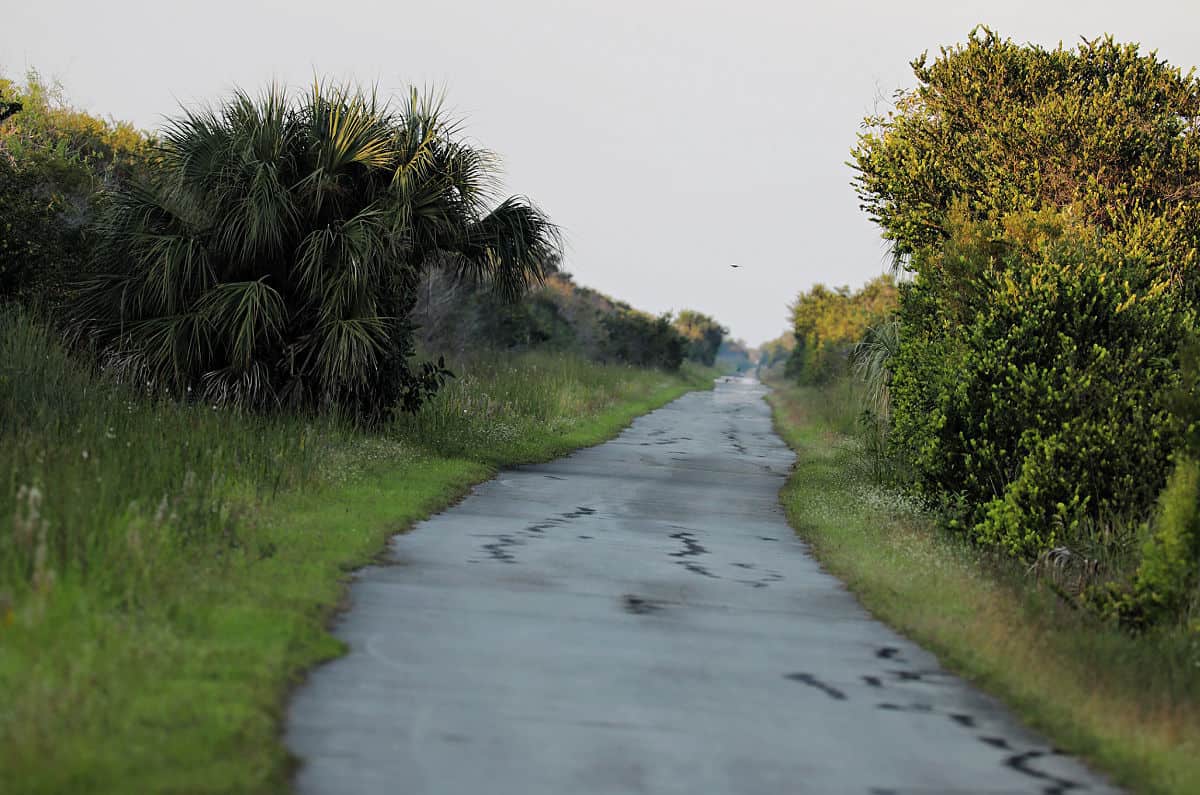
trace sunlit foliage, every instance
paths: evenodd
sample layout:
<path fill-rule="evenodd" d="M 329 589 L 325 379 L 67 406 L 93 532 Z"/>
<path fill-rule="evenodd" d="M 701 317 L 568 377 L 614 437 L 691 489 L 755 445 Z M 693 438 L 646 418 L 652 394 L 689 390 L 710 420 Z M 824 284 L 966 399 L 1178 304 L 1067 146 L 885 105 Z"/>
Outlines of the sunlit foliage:
<path fill-rule="evenodd" d="M 1124 594 L 1125 559 L 1139 556 L 1132 531 L 1152 514 L 1184 425 L 1166 399 L 1179 381 L 1179 347 L 1193 328 L 1200 285 L 1195 273 L 1200 227 L 1200 81 L 1135 46 L 1104 37 L 1069 49 L 1019 45 L 980 27 L 962 44 L 912 62 L 918 88 L 898 94 L 893 112 L 868 118 L 853 155 L 859 196 L 911 278 L 901 288 L 895 352 L 888 357 L 892 450 L 918 490 L 968 536 L 1033 560 L 1055 549 L 1059 559 L 1085 554 L 1110 566 L 1090 568 Z M 1182 525 L 1171 497 L 1152 526 Z M 1187 490 L 1188 471 L 1181 468 L 1173 481 L 1174 495 Z M 1134 583 L 1129 598 L 1144 603 L 1150 590 Z M 1147 566 L 1162 543 L 1145 544 Z"/>
<path fill-rule="evenodd" d="M 788 373 L 803 383 L 814 384 L 825 383 L 835 376 L 844 373 L 850 353 L 871 325 L 884 319 L 896 308 L 897 294 L 893 279 L 885 274 L 869 282 L 859 290 L 854 291 L 845 286 L 833 289 L 820 284 L 799 295 L 790 308 L 794 343 L 788 364 Z"/>

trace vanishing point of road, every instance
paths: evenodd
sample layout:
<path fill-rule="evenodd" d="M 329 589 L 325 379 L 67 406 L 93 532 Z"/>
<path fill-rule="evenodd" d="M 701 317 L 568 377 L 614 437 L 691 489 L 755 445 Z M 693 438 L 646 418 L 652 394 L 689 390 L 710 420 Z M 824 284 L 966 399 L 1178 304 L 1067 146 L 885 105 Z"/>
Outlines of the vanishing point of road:
<path fill-rule="evenodd" d="M 838 580 L 823 571 L 787 524 L 777 499 L 794 456 L 773 430 L 760 383 L 729 379 L 710 392 L 695 392 L 637 420 L 619 438 L 550 463 L 505 471 L 455 506 L 393 539 L 384 563 L 361 571 L 335 633 L 349 645 L 349 654 L 316 670 L 291 702 L 286 742 L 302 762 L 295 785 L 303 794 L 497 795 L 891 793 L 1113 793 L 1104 780 L 1020 725 L 1001 705 L 940 668 L 934 657 L 872 618 Z"/>

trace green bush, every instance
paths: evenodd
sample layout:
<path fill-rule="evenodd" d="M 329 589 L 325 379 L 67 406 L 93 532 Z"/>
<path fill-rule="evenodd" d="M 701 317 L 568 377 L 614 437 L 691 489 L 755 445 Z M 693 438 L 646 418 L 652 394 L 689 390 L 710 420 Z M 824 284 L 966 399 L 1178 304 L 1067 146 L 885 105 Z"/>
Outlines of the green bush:
<path fill-rule="evenodd" d="M 615 361 L 636 366 L 658 368 L 670 371 L 678 370 L 684 360 L 686 341 L 675 328 L 669 315 L 656 317 L 627 308 L 602 317 L 601 323 L 607 335 L 604 345 L 605 358 Z"/>
<path fill-rule="evenodd" d="M 21 109 L 0 123 L 0 301 L 17 300 L 27 304 L 58 304 L 67 283 L 79 277 L 87 260 L 87 226 L 95 217 L 98 193 L 104 186 L 133 173 L 140 166 L 148 139 L 129 125 L 108 122 L 71 108 L 59 87 L 42 81 L 36 73 L 30 73 L 23 85 L 0 77 L 0 99 L 17 103 Z"/>
<path fill-rule="evenodd" d="M 1046 207 L 1074 207 L 1076 216 L 1106 233 L 1116 234 L 1130 254 L 1158 252 L 1160 267 L 1176 276 L 1195 266 L 1200 233 L 1200 195 L 1193 187 L 1200 182 L 1200 79 L 1131 44 L 1119 43 L 1108 37 L 1083 42 L 1073 49 L 1018 44 L 981 26 L 972 31 L 965 44 L 944 48 L 931 60 L 923 54 L 912 63 L 917 88 L 897 94 L 893 112 L 868 117 L 853 156 L 858 175 L 854 183 L 864 208 L 881 227 L 900 259 L 941 243 L 950 235 L 945 216 L 955 201 L 963 203 L 972 221 Z"/>
<path fill-rule="evenodd" d="M 854 153 L 858 196 L 913 279 L 900 291 L 899 350 L 889 363 L 893 453 L 919 493 L 945 509 L 952 523 L 977 540 L 1029 558 L 1057 544 L 1098 549 L 1111 528 L 1139 527 L 1152 513 L 1187 425 L 1168 398 L 1179 381 L 1179 347 L 1194 326 L 1200 282 L 1194 277 L 1200 233 L 1200 80 L 1133 46 L 1102 37 L 1068 49 L 1021 45 L 978 27 L 965 43 L 913 61 L 917 88 L 897 94 L 894 111 L 868 118 Z M 1143 575 L 1160 583 L 1172 579 L 1182 531 L 1172 530 L 1146 546 Z M 1154 528 L 1187 525 L 1183 510 L 1162 504 Z M 1186 486 L 1174 484 L 1162 498 L 1177 506 Z M 1133 561 L 1123 561 L 1104 575 L 1120 579 Z"/>
<path fill-rule="evenodd" d="M 1174 469 L 1159 499 L 1155 515 L 1144 525 L 1140 560 L 1130 582 L 1113 584 L 1092 594 L 1092 601 L 1101 611 L 1138 630 L 1159 621 L 1178 618 L 1190 608 L 1200 608 L 1200 441 L 1200 340 L 1194 336 L 1183 345 L 1181 352 L 1181 384 L 1170 396 L 1170 406 L 1183 432 L 1182 443 L 1177 455 Z"/>
<path fill-rule="evenodd" d="M 1168 619 L 1178 618 L 1183 611 L 1198 600 L 1197 584 L 1200 580 L 1200 463 L 1190 458 L 1180 458 L 1160 498 L 1156 514 L 1148 525 L 1141 551 L 1141 559 L 1130 587 L 1109 603 L 1108 608 L 1126 625 L 1139 628 Z"/>
<path fill-rule="evenodd" d="M 1101 248 L 1097 236 L 1043 213 L 1007 217 L 1004 227 L 958 219 L 949 243 L 938 253 L 922 253 L 916 280 L 904 286 L 900 314 L 903 336 L 891 367 L 892 443 L 916 476 L 916 487 L 930 499 L 951 505 L 954 521 L 979 540 L 1028 557 L 1079 531 L 1083 520 L 1145 516 L 1166 478 L 1169 456 L 1179 437 L 1166 397 L 1178 380 L 1178 348 L 1194 316 L 1175 293 L 1150 285 L 1143 262 Z M 948 293 L 941 282 L 949 272 L 970 273 L 973 291 Z"/>

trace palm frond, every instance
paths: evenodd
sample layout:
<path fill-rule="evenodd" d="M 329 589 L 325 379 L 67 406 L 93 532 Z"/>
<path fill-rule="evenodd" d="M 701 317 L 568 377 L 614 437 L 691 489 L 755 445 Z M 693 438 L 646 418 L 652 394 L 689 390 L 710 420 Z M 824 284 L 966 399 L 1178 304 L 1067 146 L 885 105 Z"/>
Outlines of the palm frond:
<path fill-rule="evenodd" d="M 525 198 L 513 197 L 503 202 L 487 215 L 467 228 L 462 244 L 452 251 L 458 255 L 457 266 L 461 275 L 489 278 L 501 294 L 511 297 L 518 295 L 532 283 L 539 283 L 545 278 L 547 264 L 554 261 L 561 255 L 561 238 L 558 228 L 535 206 Z"/>
<path fill-rule="evenodd" d="M 900 340 L 899 319 L 891 318 L 868 329 L 862 341 L 857 344 L 851 354 L 851 363 L 856 374 L 867 386 L 866 399 L 869 407 L 880 419 L 886 422 L 890 416 L 890 363 L 899 350 Z"/>
<path fill-rule="evenodd" d="M 263 280 L 241 282 L 226 282 L 207 292 L 197 305 L 197 310 L 214 329 L 217 335 L 226 342 L 231 367 L 243 369 L 251 368 L 256 352 L 277 346 L 281 340 L 281 334 L 287 322 L 287 307 L 284 298 Z"/>

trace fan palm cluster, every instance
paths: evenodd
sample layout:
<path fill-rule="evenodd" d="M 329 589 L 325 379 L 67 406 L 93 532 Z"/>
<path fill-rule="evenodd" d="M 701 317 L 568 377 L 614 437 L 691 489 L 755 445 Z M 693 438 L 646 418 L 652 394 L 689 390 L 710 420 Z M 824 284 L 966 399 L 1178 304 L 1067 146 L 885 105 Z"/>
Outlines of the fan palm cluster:
<path fill-rule="evenodd" d="M 340 408 L 373 419 L 395 408 L 413 410 L 437 387 L 447 372 L 441 363 L 413 364 L 411 313 L 418 279 L 429 268 L 447 268 L 460 277 L 482 278 L 512 297 L 543 276 L 543 267 L 559 251 L 556 229 L 536 207 L 520 197 L 495 202 L 496 164 L 491 154 L 465 143 L 436 100 L 413 91 L 398 107 L 357 89 L 319 84 L 297 98 L 276 87 L 255 98 L 240 91 L 220 107 L 187 112 L 167 125 L 146 174 L 113 190 L 98 230 L 98 275 L 81 287 L 76 328 L 90 335 L 111 367 L 158 390 L 251 407 Z"/>

